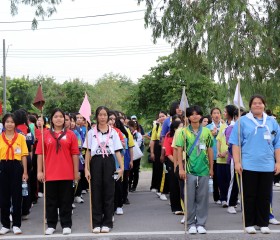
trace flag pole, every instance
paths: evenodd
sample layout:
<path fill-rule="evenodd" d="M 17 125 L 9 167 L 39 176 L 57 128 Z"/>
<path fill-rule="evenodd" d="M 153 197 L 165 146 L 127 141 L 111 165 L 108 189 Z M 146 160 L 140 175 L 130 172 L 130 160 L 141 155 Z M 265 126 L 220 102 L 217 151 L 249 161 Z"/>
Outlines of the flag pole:
<path fill-rule="evenodd" d="M 239 156 L 241 167 L 242 165 L 242 161 L 241 144 L 241 124 L 240 120 L 241 114 L 240 107 L 241 109 L 241 102 L 240 85 L 240 80 L 238 77 L 238 120 L 239 118 L 238 125 L 238 134 L 239 152 Z M 244 205 L 243 188 L 243 182 L 242 173 L 241 171 L 240 178 L 240 188 L 241 202 L 242 216 L 242 220 L 244 233 L 246 233 L 245 226 L 245 220 Z"/>
<path fill-rule="evenodd" d="M 185 212 L 184 210 L 185 214 L 185 220 L 184 224 L 185 236 L 187 233 L 187 167 L 186 169 L 187 161 L 187 156 L 186 139 L 186 135 L 184 132 L 184 136 L 185 140 L 184 143 L 185 155 L 184 153 L 185 157 L 185 164 L 184 168 L 186 176 L 185 175 L 184 184 L 184 198 Z M 187 125 L 186 110 L 186 109 L 184 111 L 184 126 L 186 129 Z"/>

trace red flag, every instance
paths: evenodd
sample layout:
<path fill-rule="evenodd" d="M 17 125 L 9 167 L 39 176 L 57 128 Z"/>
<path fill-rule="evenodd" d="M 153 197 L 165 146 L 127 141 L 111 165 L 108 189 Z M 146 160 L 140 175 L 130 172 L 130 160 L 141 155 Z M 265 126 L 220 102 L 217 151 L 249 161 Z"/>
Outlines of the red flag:
<path fill-rule="evenodd" d="M 79 113 L 90 123 L 91 123 L 90 119 L 91 113 L 91 106 L 88 99 L 87 95 L 86 93 L 82 104 L 80 108 Z"/>
<path fill-rule="evenodd" d="M 33 102 L 33 105 L 38 109 L 41 111 L 42 111 L 43 106 L 45 103 L 45 101 L 43 95 L 41 83 L 38 87 L 37 93 Z"/>

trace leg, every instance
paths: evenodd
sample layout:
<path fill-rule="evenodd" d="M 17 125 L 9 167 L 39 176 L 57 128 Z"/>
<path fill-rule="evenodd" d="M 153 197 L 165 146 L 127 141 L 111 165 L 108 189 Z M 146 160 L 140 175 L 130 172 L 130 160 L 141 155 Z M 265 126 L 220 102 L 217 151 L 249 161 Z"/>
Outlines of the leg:
<path fill-rule="evenodd" d="M 190 174 L 187 174 L 187 219 L 188 227 L 195 226 L 196 224 L 196 218 L 195 220 L 196 214 L 196 206 L 195 199 L 196 191 L 197 177 Z"/>
<path fill-rule="evenodd" d="M 138 159 L 134 161 L 133 164 L 133 170 L 134 168 L 133 175 L 133 183 L 132 188 L 136 189 L 138 184 L 139 178 L 140 163 L 141 159 Z"/>
<path fill-rule="evenodd" d="M 58 219 L 58 214 L 57 210 L 59 206 L 58 197 L 59 192 L 58 188 L 58 184 L 57 181 L 49 181 L 45 183 L 46 185 L 46 208 L 46 212 L 47 224 L 49 228 L 53 228 L 56 229 L 56 227 Z"/>
<path fill-rule="evenodd" d="M 226 164 L 219 164 L 218 162 L 217 167 L 218 186 L 220 190 L 220 200 L 223 201 L 227 201 L 228 184 L 227 177 L 226 168 Z"/>
<path fill-rule="evenodd" d="M 220 200 L 220 195 L 218 186 L 217 175 L 217 165 L 216 160 L 214 160 L 213 171 L 214 171 L 213 180 L 213 198 L 215 202 L 219 200 Z"/>
<path fill-rule="evenodd" d="M 199 178 L 198 182 L 198 186 L 196 189 L 196 200 L 195 198 L 196 206 L 196 212 L 197 222 L 197 226 L 200 226 L 205 227 L 208 215 L 209 189 L 209 178 L 208 176 L 205 176 L 201 177 L 197 177 Z"/>

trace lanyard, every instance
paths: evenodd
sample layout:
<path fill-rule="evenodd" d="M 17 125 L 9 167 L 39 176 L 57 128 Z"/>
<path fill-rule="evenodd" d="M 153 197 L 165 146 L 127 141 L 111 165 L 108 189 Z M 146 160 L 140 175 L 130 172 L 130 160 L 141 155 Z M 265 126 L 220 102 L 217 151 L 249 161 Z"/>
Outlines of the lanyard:
<path fill-rule="evenodd" d="M 98 144 L 98 147 L 99 145 L 102 151 L 102 155 L 104 159 L 105 158 L 105 154 L 108 158 L 108 153 L 106 147 L 109 142 L 111 131 L 111 127 L 109 126 L 108 125 L 109 129 L 109 133 L 108 131 L 106 141 L 103 145 L 100 141 L 99 136 L 97 130 L 97 126 L 96 125 L 94 129 L 94 133 L 95 133 Z"/>

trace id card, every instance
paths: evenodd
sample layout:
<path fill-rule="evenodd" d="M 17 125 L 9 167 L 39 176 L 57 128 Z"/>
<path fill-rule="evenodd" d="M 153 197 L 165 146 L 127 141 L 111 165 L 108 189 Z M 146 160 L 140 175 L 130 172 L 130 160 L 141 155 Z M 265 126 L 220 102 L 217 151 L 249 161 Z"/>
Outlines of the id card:
<path fill-rule="evenodd" d="M 15 154 L 21 154 L 21 149 L 17 147 L 16 149 L 15 147 Z"/>
<path fill-rule="evenodd" d="M 200 143 L 199 146 L 200 151 L 201 150 L 205 150 L 206 149 L 206 145 L 204 143 Z"/>
<path fill-rule="evenodd" d="M 264 139 L 267 140 L 271 140 L 271 136 L 269 132 L 265 132 L 264 135 Z"/>

